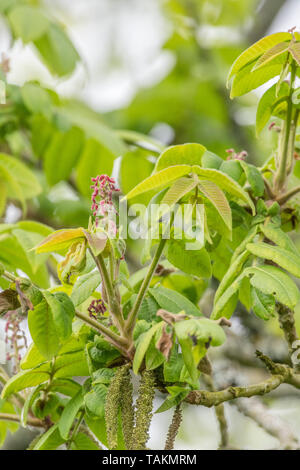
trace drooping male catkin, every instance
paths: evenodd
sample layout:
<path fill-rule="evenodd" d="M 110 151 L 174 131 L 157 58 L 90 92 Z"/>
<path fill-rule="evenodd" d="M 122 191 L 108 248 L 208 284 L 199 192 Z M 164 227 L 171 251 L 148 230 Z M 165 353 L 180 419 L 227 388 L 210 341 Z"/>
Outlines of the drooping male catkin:
<path fill-rule="evenodd" d="M 174 447 L 175 440 L 181 424 L 182 420 L 182 411 L 181 404 L 178 404 L 175 409 L 174 412 L 173 416 L 172 421 L 169 428 L 165 445 L 165 450 L 172 450 Z"/>
<path fill-rule="evenodd" d="M 132 450 L 132 438 L 134 426 L 134 419 L 133 396 L 133 388 L 130 374 L 130 370 L 127 368 L 126 372 L 123 378 L 121 389 L 121 397 L 122 395 L 121 405 L 122 427 L 125 444 L 127 450 Z"/>
<path fill-rule="evenodd" d="M 149 438 L 149 430 L 151 422 L 152 417 L 152 413 L 153 401 L 155 393 L 155 380 L 153 372 L 145 370 L 142 374 L 139 388 L 139 392 L 138 397 L 136 402 L 135 419 L 135 424 L 132 441 L 134 450 L 141 450 L 146 449 L 146 444 Z"/>
<path fill-rule="evenodd" d="M 108 445 L 111 450 L 117 447 L 118 439 L 118 416 L 122 395 L 122 385 L 124 376 L 127 372 L 127 366 L 117 368 L 115 375 L 111 381 L 107 392 L 105 406 L 105 417 L 107 436 Z"/>

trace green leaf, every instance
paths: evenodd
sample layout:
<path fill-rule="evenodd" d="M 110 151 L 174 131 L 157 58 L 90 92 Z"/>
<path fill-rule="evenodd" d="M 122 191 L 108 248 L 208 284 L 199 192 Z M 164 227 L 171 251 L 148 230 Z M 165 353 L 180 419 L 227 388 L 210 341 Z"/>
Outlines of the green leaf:
<path fill-rule="evenodd" d="M 69 74 L 74 71 L 76 65 L 79 59 L 78 53 L 68 37 L 60 27 L 52 23 L 48 28 L 44 35 L 34 40 L 34 43 L 41 56 L 43 61 L 53 75 L 63 76 Z"/>
<path fill-rule="evenodd" d="M 20 365 L 22 370 L 32 369 L 42 364 L 42 363 L 46 363 L 46 359 L 45 358 L 39 351 L 37 347 L 33 342 L 29 347 L 25 355 L 22 359 Z"/>
<path fill-rule="evenodd" d="M 42 36 L 47 30 L 49 26 L 49 21 L 44 15 L 39 8 L 33 6 L 25 5 L 16 6 L 10 10 L 7 16 L 11 26 L 13 32 L 16 37 L 20 37 L 24 43 L 27 43 L 35 40 Z"/>
<path fill-rule="evenodd" d="M 75 314 L 75 309 L 73 304 L 69 297 L 63 292 L 59 292 L 52 294 L 44 290 L 43 295 L 47 303 L 51 310 L 52 314 L 53 321 L 58 335 L 61 340 L 65 340 L 71 335 L 72 331 L 72 320 Z"/>
<path fill-rule="evenodd" d="M 300 277 L 300 257 L 299 257 L 287 250 L 283 248 L 267 244 L 268 243 L 261 242 L 257 243 L 251 243 L 247 245 L 247 249 L 253 254 L 261 258 L 270 260 L 288 271 L 296 277 Z"/>
<path fill-rule="evenodd" d="M 140 149 L 136 149 L 133 153 L 133 151 L 128 152 L 122 157 L 120 167 L 120 184 L 123 194 L 127 194 L 131 190 L 138 184 L 150 176 L 154 168 L 154 164 L 149 158 L 150 153 Z M 144 203 L 149 203 L 149 195 L 143 196 L 137 199 L 135 202 Z"/>
<path fill-rule="evenodd" d="M 180 380 L 181 372 L 184 365 L 184 360 L 183 362 L 182 354 L 179 354 L 176 349 L 176 345 L 173 347 L 168 361 L 164 363 L 164 380 L 167 382 L 179 382 Z"/>
<path fill-rule="evenodd" d="M 72 450 L 87 450 L 94 451 L 99 450 L 101 449 L 99 445 L 95 442 L 87 435 L 82 432 L 78 432 L 72 442 L 71 446 Z"/>
<path fill-rule="evenodd" d="M 9 396 L 14 393 L 18 392 L 27 388 L 39 385 L 42 383 L 48 381 L 50 376 L 49 367 L 48 363 L 31 370 L 22 371 L 18 373 L 11 377 L 4 387 L 2 391 L 1 397 L 5 398 Z"/>
<path fill-rule="evenodd" d="M 210 151 L 206 150 L 202 157 L 201 164 L 201 166 L 205 168 L 220 169 L 220 167 L 224 161 L 222 158 Z"/>
<path fill-rule="evenodd" d="M 149 289 L 149 294 L 155 299 L 158 304 L 160 308 L 164 309 L 173 313 L 179 313 L 183 311 L 188 315 L 196 316 L 197 317 L 201 316 L 200 310 L 190 301 L 184 296 L 173 290 L 161 286 L 157 286 Z"/>
<path fill-rule="evenodd" d="M 63 377 L 64 378 L 68 377 L 81 376 L 89 376 L 89 370 L 86 357 L 83 349 L 72 353 L 68 353 L 60 355 L 56 358 L 55 365 L 55 372 L 54 376 L 57 378 Z"/>
<path fill-rule="evenodd" d="M 28 324 L 31 336 L 35 344 L 39 350 L 42 355 L 47 359 L 51 359 L 58 352 L 60 348 L 60 342 L 55 324 L 53 318 L 52 310 L 46 300 L 44 300 L 36 306 L 33 311 L 30 310 L 28 314 Z"/>
<path fill-rule="evenodd" d="M 243 278 L 245 275 L 245 271 L 234 279 L 224 292 L 219 297 L 214 306 L 213 311 L 211 315 L 211 319 L 216 320 L 222 317 L 222 316 L 226 318 L 230 318 L 235 309 L 238 298 L 238 292 L 240 288 Z"/>
<path fill-rule="evenodd" d="M 251 207 L 253 214 L 255 214 L 255 208 L 252 201 L 246 191 L 244 191 L 242 187 L 235 181 L 231 178 L 220 171 L 213 169 L 207 169 L 196 166 L 193 166 L 191 171 L 198 175 L 199 179 L 204 180 L 208 180 L 214 182 L 218 187 L 227 192 L 233 196 L 244 201 Z"/>
<path fill-rule="evenodd" d="M 257 88 L 263 84 L 267 82 L 272 78 L 276 76 L 280 75 L 285 58 L 286 60 L 285 54 L 274 59 L 266 65 L 252 72 L 252 64 L 250 64 L 241 70 L 236 76 L 233 81 L 230 96 L 231 100 L 236 97 L 241 96 Z"/>
<path fill-rule="evenodd" d="M 273 113 L 273 111 L 276 107 L 276 103 L 285 96 L 287 96 L 289 91 L 289 85 L 284 81 L 280 86 L 278 93 L 277 90 L 277 84 L 274 85 L 266 91 L 263 95 L 260 100 L 257 108 L 256 119 L 256 131 L 257 135 L 259 135 L 271 117 Z"/>
<path fill-rule="evenodd" d="M 226 273 L 222 279 L 215 294 L 214 303 L 215 305 L 219 299 L 224 293 L 234 280 L 241 272 L 245 263 L 251 254 L 246 250 L 240 254 L 230 265 Z"/>
<path fill-rule="evenodd" d="M 64 409 L 60 418 L 58 426 L 59 431 L 63 439 L 67 440 L 72 426 L 78 412 L 82 406 L 84 401 L 84 398 L 81 389 L 67 404 Z"/>
<path fill-rule="evenodd" d="M 80 157 L 84 142 L 84 134 L 82 130 L 76 127 L 73 127 L 66 132 L 57 131 L 53 136 L 44 155 L 44 167 L 48 183 L 54 185 L 62 180 L 68 180 L 69 177 L 73 169 L 75 168 Z"/>
<path fill-rule="evenodd" d="M 155 173 L 139 184 L 128 193 L 123 199 L 130 199 L 136 196 L 144 193 L 148 191 L 160 188 L 161 189 L 169 185 L 174 181 L 183 176 L 188 174 L 191 170 L 191 166 L 187 165 L 177 165 L 167 168 Z"/>
<path fill-rule="evenodd" d="M 138 374 L 139 369 L 141 365 L 148 348 L 149 348 L 152 339 L 155 333 L 163 327 L 163 323 L 159 322 L 153 326 L 147 331 L 141 335 L 139 336 L 135 354 L 134 356 L 133 365 L 133 373 Z"/>
<path fill-rule="evenodd" d="M 167 241 L 167 249 L 166 256 L 169 262 L 179 269 L 186 273 L 194 275 L 198 277 L 210 278 L 212 273 L 211 267 L 211 263 L 210 258 L 206 250 L 203 248 L 200 250 L 187 250 L 185 247 L 186 242 L 182 240 L 171 239 Z"/>
<path fill-rule="evenodd" d="M 94 138 L 91 138 L 87 140 L 80 157 L 76 170 L 76 184 L 81 193 L 85 196 L 90 197 L 91 193 L 90 187 L 91 183 L 91 178 L 99 174 L 104 174 L 111 175 L 113 169 L 114 155 L 110 150 Z"/>
<path fill-rule="evenodd" d="M 4 442 L 6 438 L 8 430 L 12 433 L 16 432 L 19 428 L 19 426 L 17 422 L 7 421 L 0 421 L 0 445 L 1 447 Z M 11 414 L 16 415 L 15 410 L 13 404 L 8 401 L 2 400 L 0 398 L 0 412 L 3 413 L 7 413 Z"/>
<path fill-rule="evenodd" d="M 300 299 L 298 288 L 292 279 L 285 273 L 273 266 L 264 265 L 262 266 L 250 267 L 245 269 L 245 275 L 253 275 L 250 280 L 251 285 L 260 290 L 265 294 L 274 296 L 276 300 L 290 308 L 293 309 Z"/>
<path fill-rule="evenodd" d="M 258 289 L 251 287 L 251 299 L 253 312 L 260 318 L 264 320 L 269 320 L 271 316 L 273 316 L 275 309 L 275 300 L 273 295 L 268 295 L 264 293 Z"/>
<path fill-rule="evenodd" d="M 42 190 L 40 184 L 33 173 L 29 170 L 27 166 L 17 159 L 8 154 L 0 153 L 0 174 L 2 169 L 9 174 L 12 180 L 15 181 L 18 186 L 21 190 L 22 196 L 26 199 L 32 198 L 38 195 Z M 15 191 L 14 188 L 8 185 L 8 197 L 17 198 L 18 200 L 19 196 Z"/>
<path fill-rule="evenodd" d="M 34 401 L 37 397 L 40 392 L 40 390 L 45 386 L 42 384 L 33 389 L 32 391 L 27 397 L 23 406 L 21 413 L 21 425 L 25 428 L 27 424 L 28 414 L 32 405 Z"/>
<path fill-rule="evenodd" d="M 35 83 L 28 82 L 24 84 L 24 85 L 21 89 L 21 93 L 23 100 L 24 104 L 29 111 L 34 114 L 44 114 L 47 116 L 51 116 L 51 107 L 52 105 L 50 95 L 45 90 Z"/>
<path fill-rule="evenodd" d="M 4 213 L 6 208 L 7 194 L 7 187 L 4 178 L 0 178 L 0 216 L 1 218 Z"/>
<path fill-rule="evenodd" d="M 230 177 L 234 180 L 239 183 L 243 175 L 243 171 L 239 160 L 225 160 L 227 161 L 223 161 L 219 169 L 220 172 L 224 173 Z"/>
<path fill-rule="evenodd" d="M 280 42 L 285 41 L 289 41 L 292 39 L 292 35 L 289 33 L 280 32 L 265 37 L 256 42 L 245 51 L 236 59 L 231 68 L 228 77 L 228 81 L 232 77 L 244 67 L 251 62 L 252 62 L 274 46 Z"/>
<path fill-rule="evenodd" d="M 105 408 L 105 402 L 107 391 L 107 386 L 103 384 L 96 384 L 91 391 L 84 395 L 84 401 L 87 412 L 91 414 L 91 416 L 95 417 L 104 418 Z"/>
<path fill-rule="evenodd" d="M 218 212 L 226 225 L 231 232 L 232 228 L 232 216 L 230 207 L 228 202 L 223 192 L 214 182 L 206 180 L 202 180 L 198 185 L 198 187 L 201 193 L 210 200 L 210 201 L 215 207 Z"/>
<path fill-rule="evenodd" d="M 166 204 L 171 207 L 175 204 L 183 197 L 195 188 L 198 182 L 190 178 L 182 177 L 175 181 L 171 187 L 168 190 L 163 197 L 161 201 L 161 204 Z"/>
<path fill-rule="evenodd" d="M 58 428 L 58 424 L 55 424 L 43 434 L 34 447 L 33 450 L 55 450 L 62 445 L 65 441 L 61 436 Z"/>
<path fill-rule="evenodd" d="M 178 145 L 167 148 L 160 156 L 157 161 L 155 169 L 155 172 L 157 172 L 174 165 L 201 165 L 201 161 L 202 157 L 206 150 L 206 148 L 200 144 L 192 143 L 187 143 L 189 144 Z"/>
<path fill-rule="evenodd" d="M 73 303 L 75 307 L 79 306 L 89 298 L 100 284 L 101 281 L 100 276 L 98 271 L 93 271 L 79 277 L 76 281 L 73 287 L 71 297 Z"/>
<path fill-rule="evenodd" d="M 259 197 L 263 196 L 265 189 L 264 181 L 261 173 L 260 172 L 254 165 L 241 161 L 241 165 L 245 173 L 247 180 L 249 183 L 251 187 L 253 196 L 255 197 Z"/>
<path fill-rule="evenodd" d="M 199 372 L 197 367 L 202 357 L 206 354 L 208 345 L 215 346 L 219 346 L 226 340 L 226 336 L 222 328 L 214 321 L 204 318 L 194 319 L 181 321 L 174 324 L 175 333 L 181 347 L 184 361 L 192 380 L 196 382 L 199 376 Z"/>
<path fill-rule="evenodd" d="M 157 318 L 156 314 L 160 307 L 154 299 L 153 297 L 146 295 L 143 301 L 139 310 L 138 317 L 139 320 L 144 320 L 150 323 L 153 321 L 158 321 L 158 316 Z M 136 297 L 137 296 L 133 296 L 134 301 Z"/>
<path fill-rule="evenodd" d="M 286 42 L 282 42 L 277 44 L 270 49 L 265 52 L 258 60 L 252 70 L 256 70 L 260 68 L 261 66 L 265 65 L 273 59 L 278 56 L 285 52 L 289 49 L 289 44 Z"/>
<path fill-rule="evenodd" d="M 289 48 L 289 51 L 292 55 L 295 61 L 297 62 L 298 66 L 300 66 L 300 44 L 299 42 L 295 42 L 291 44 Z"/>
<path fill-rule="evenodd" d="M 264 224 L 260 225 L 260 229 L 266 237 L 280 247 L 284 249 L 289 251 L 298 257 L 300 256 L 299 252 L 296 247 L 295 245 L 288 235 L 280 228 L 271 223 L 267 223 L 269 224 Z"/>

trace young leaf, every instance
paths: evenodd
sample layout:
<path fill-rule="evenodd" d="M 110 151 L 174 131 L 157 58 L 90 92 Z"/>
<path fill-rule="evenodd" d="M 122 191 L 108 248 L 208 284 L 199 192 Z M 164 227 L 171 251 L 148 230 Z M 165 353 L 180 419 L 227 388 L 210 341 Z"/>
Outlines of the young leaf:
<path fill-rule="evenodd" d="M 171 207 L 175 204 L 183 197 L 195 188 L 198 182 L 190 178 L 182 177 L 175 181 L 173 184 L 166 193 L 161 201 L 161 204 L 166 204 L 170 206 Z"/>
<path fill-rule="evenodd" d="M 284 61 L 286 59 L 285 54 L 283 54 L 262 67 L 252 72 L 252 63 L 242 69 L 235 77 L 233 81 L 230 96 L 231 100 L 236 97 L 241 96 L 257 88 L 263 84 L 267 82 L 272 78 L 280 74 L 281 72 Z"/>
<path fill-rule="evenodd" d="M 154 189 L 162 188 L 170 185 L 174 181 L 183 176 L 188 174 L 191 170 L 191 166 L 187 165 L 176 165 L 164 169 L 152 175 L 145 180 L 140 183 L 127 194 L 123 199 L 130 199 L 138 195 Z"/>
<path fill-rule="evenodd" d="M 270 260 L 277 264 L 288 271 L 296 277 L 300 277 L 300 257 L 296 256 L 289 251 L 279 247 L 260 242 L 261 243 L 251 243 L 247 245 L 247 249 L 253 254 L 261 258 Z"/>
<path fill-rule="evenodd" d="M 141 365 L 145 355 L 150 345 L 151 341 L 153 337 L 157 331 L 162 329 L 164 323 L 160 322 L 158 323 L 157 323 L 153 326 L 147 331 L 141 335 L 139 336 L 135 354 L 134 356 L 133 365 L 133 373 L 138 374 L 139 369 Z"/>
<path fill-rule="evenodd" d="M 271 48 L 280 42 L 285 41 L 291 41 L 292 37 L 290 33 L 280 32 L 265 37 L 261 39 L 252 45 L 237 58 L 233 64 L 230 70 L 228 77 L 228 81 L 238 72 L 245 66 L 259 57 Z"/>
<path fill-rule="evenodd" d="M 197 184 L 200 191 L 204 196 L 208 198 L 212 204 L 213 204 L 225 223 L 229 230 L 232 231 L 232 216 L 230 207 L 228 202 L 223 192 L 213 181 L 203 180 Z"/>
<path fill-rule="evenodd" d="M 171 166 L 178 165 L 201 165 L 201 161 L 202 157 L 206 150 L 206 148 L 200 144 L 194 143 L 187 143 L 189 144 L 178 145 L 170 147 L 163 152 L 158 159 L 155 168 L 155 172 L 158 172 L 162 170 Z"/>
<path fill-rule="evenodd" d="M 227 192 L 231 195 L 246 202 L 251 208 L 254 215 L 255 213 L 255 208 L 252 201 L 249 196 L 238 183 L 231 178 L 220 171 L 219 170 L 202 168 L 198 166 L 192 166 L 192 172 L 198 175 L 199 179 L 204 180 L 208 180 L 214 182 L 218 187 Z"/>
<path fill-rule="evenodd" d="M 265 65 L 273 59 L 281 54 L 285 52 L 289 49 L 289 44 L 286 42 L 282 42 L 277 44 L 263 54 L 258 60 L 254 66 L 252 70 L 253 71 L 258 69 L 262 66 Z"/>
<path fill-rule="evenodd" d="M 300 44 L 299 42 L 295 42 L 291 44 L 289 48 L 289 51 L 292 55 L 295 61 L 297 62 L 298 66 L 300 66 Z"/>
<path fill-rule="evenodd" d="M 212 273 L 211 267 L 211 263 L 210 258 L 206 250 L 203 248 L 200 250 L 187 250 L 185 247 L 185 240 L 180 240 L 172 239 L 167 241 L 167 249 L 166 256 L 169 262 L 179 269 L 188 274 L 191 274 L 198 277 L 210 278 Z"/>
<path fill-rule="evenodd" d="M 72 244 L 77 241 L 82 241 L 85 237 L 85 232 L 83 228 L 76 228 L 78 229 L 58 230 L 50 235 L 39 244 L 35 249 L 36 253 L 44 253 L 48 252 L 61 251 L 67 248 Z"/>

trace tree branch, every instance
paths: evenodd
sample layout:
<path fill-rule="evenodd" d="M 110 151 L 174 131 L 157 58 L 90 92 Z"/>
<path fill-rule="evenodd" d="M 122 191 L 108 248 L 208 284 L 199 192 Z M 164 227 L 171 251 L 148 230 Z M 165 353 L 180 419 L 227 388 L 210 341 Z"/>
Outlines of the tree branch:
<path fill-rule="evenodd" d="M 280 444 L 280 448 L 286 450 L 299 449 L 299 442 L 296 436 L 292 432 L 287 424 L 277 416 L 273 416 L 268 409 L 259 399 L 253 398 L 247 400 L 242 398 L 232 402 L 242 414 L 256 422 L 258 426 L 265 430 L 269 434 L 278 439 Z"/>
<path fill-rule="evenodd" d="M 8 421 L 20 423 L 20 417 L 17 415 L 6 413 L 0 413 L 0 421 Z M 29 426 L 40 427 L 44 427 L 44 425 L 42 421 L 40 419 L 32 417 L 28 417 L 27 419 L 27 423 Z"/>

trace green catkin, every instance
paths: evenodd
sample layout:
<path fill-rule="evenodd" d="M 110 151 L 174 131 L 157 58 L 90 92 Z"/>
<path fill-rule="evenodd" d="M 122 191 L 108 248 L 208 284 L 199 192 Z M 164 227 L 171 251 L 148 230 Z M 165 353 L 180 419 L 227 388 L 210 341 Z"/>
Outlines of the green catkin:
<path fill-rule="evenodd" d="M 165 445 L 165 450 L 173 450 L 174 448 L 175 440 L 179 430 L 182 420 L 182 411 L 181 404 L 178 404 L 175 409 L 174 412 L 173 416 L 172 421 L 169 428 Z"/>
<path fill-rule="evenodd" d="M 142 450 L 146 449 L 146 444 L 149 438 L 149 430 L 153 413 L 152 412 L 153 402 L 155 394 L 155 381 L 153 372 L 145 370 L 142 374 L 139 388 L 139 392 L 138 397 L 136 402 L 135 421 L 135 425 L 132 440 L 133 445 L 135 450 Z"/>
<path fill-rule="evenodd" d="M 105 417 L 107 436 L 108 445 L 109 449 L 113 449 L 117 447 L 118 441 L 118 417 L 119 409 L 122 398 L 122 385 L 124 377 L 127 371 L 127 367 L 118 367 L 107 391 L 105 406 Z"/>
<path fill-rule="evenodd" d="M 134 426 L 134 419 L 133 396 L 133 388 L 131 380 L 130 371 L 131 370 L 127 369 L 123 379 L 121 390 L 121 397 L 122 395 L 121 405 L 122 427 L 125 444 L 127 450 L 132 450 L 132 437 Z"/>

